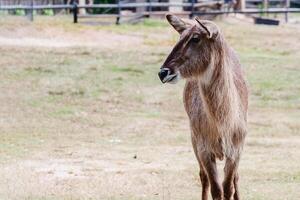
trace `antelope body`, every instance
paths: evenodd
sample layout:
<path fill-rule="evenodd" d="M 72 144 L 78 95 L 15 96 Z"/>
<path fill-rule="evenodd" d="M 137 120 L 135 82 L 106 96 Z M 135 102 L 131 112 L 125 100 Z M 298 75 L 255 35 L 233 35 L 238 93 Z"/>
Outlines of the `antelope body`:
<path fill-rule="evenodd" d="M 202 200 L 208 200 L 209 186 L 213 200 L 236 200 L 240 199 L 238 189 L 238 166 L 242 149 L 247 131 L 246 127 L 247 121 L 248 92 L 239 61 L 235 53 L 227 44 L 222 34 L 216 25 L 212 22 L 198 19 L 191 21 L 183 20 L 173 15 L 166 15 L 167 19 L 172 26 L 180 33 L 180 39 L 164 63 L 159 73 L 160 80 L 164 83 L 176 83 L 180 77 L 186 78 L 186 83 L 184 91 L 184 105 L 190 121 L 192 143 L 194 151 L 200 167 L 200 178 L 202 185 Z M 222 186 L 219 182 L 216 164 L 216 158 L 221 160 L 225 157 L 224 178 Z"/>

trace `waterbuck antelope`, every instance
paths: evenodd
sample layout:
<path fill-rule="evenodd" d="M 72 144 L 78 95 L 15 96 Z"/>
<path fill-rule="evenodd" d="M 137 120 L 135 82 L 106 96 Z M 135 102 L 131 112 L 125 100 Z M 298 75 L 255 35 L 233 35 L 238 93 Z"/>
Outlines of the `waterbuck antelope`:
<path fill-rule="evenodd" d="M 247 130 L 246 131 L 248 99 L 248 92 L 239 61 L 233 49 L 229 47 L 218 27 L 213 22 L 197 19 L 190 21 L 183 20 L 173 15 L 167 15 L 166 17 L 169 22 L 180 35 L 180 39 L 162 66 L 158 75 L 163 83 L 176 83 L 180 77 L 186 78 L 186 83 L 184 91 L 184 105 L 190 121 L 192 143 L 200 168 L 200 178 L 202 185 L 202 199 L 207 200 L 210 186 L 213 200 L 236 200 L 240 199 L 238 189 L 238 167 L 240 156 Z M 216 159 L 222 160 L 225 156 L 224 178 L 223 185 L 219 183 L 216 163 Z"/>

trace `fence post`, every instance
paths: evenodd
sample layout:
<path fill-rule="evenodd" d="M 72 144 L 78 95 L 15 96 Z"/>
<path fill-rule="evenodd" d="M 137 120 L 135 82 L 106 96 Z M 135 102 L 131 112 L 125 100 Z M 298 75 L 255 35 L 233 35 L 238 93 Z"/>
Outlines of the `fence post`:
<path fill-rule="evenodd" d="M 190 0 L 192 1 L 191 8 L 191 12 L 189 17 L 191 18 L 189 19 L 192 19 L 194 15 L 195 7 L 194 8 L 195 0 Z"/>
<path fill-rule="evenodd" d="M 78 6 L 76 2 L 74 0 L 73 7 L 73 21 L 74 23 L 78 23 Z"/>
<path fill-rule="evenodd" d="M 285 22 L 288 23 L 288 20 L 289 16 L 288 18 L 289 13 L 288 12 L 290 5 L 290 0 L 286 0 L 286 6 L 285 4 L 286 9 L 285 16 Z"/>
<path fill-rule="evenodd" d="M 152 11 L 152 0 L 149 0 L 149 19 L 151 17 Z"/>
<path fill-rule="evenodd" d="M 118 0 L 118 15 L 116 19 L 116 25 L 119 25 L 120 23 L 121 13 L 120 0 Z"/>
<path fill-rule="evenodd" d="M 29 17 L 31 22 L 33 22 L 34 18 L 33 20 L 33 7 L 34 3 L 33 0 L 31 0 L 30 5 L 31 7 L 29 11 Z"/>
<path fill-rule="evenodd" d="M 264 10 L 268 11 L 269 7 L 269 0 L 264 0 L 264 7 L 263 5 L 264 9 L 263 7 Z M 266 15 L 269 16 L 268 12 Z"/>

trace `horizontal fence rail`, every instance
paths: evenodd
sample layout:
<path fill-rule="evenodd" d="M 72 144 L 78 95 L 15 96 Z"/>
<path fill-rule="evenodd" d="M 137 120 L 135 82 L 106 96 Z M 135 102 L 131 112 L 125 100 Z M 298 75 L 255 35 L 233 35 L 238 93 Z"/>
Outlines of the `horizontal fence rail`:
<path fill-rule="evenodd" d="M 264 3 L 264 0 L 247 0 L 246 3 Z M 285 3 L 287 1 L 285 0 L 268 0 L 269 4 L 271 2 Z M 290 0 L 290 2 L 296 3 L 300 3 L 300 1 L 298 0 Z"/>
<path fill-rule="evenodd" d="M 146 2 L 148 3 L 130 3 L 110 4 L 106 4 L 82 5 L 76 5 L 77 9 L 83 8 L 87 8 L 85 9 L 92 8 L 124 8 L 128 8 L 149 7 L 191 7 L 193 3 L 168 3 L 158 2 L 152 3 Z M 75 6 L 73 5 L 19 5 L 0 5 L 0 10 L 15 10 L 19 9 L 30 10 L 53 9 L 73 9 Z M 251 13 L 278 12 L 300 12 L 300 8 L 271 8 L 267 9 L 246 9 L 239 11 L 223 11 L 227 13 L 229 12 L 232 13 Z M 224 12 L 214 11 L 208 11 L 204 13 L 222 13 Z M 195 3 L 193 6 L 198 7 L 204 4 Z"/>
<path fill-rule="evenodd" d="M 117 7 L 124 8 L 128 8 L 149 7 L 149 6 L 156 7 L 191 7 L 193 3 L 174 3 L 154 2 L 146 2 L 144 3 L 129 3 L 109 4 L 103 4 L 83 5 L 77 5 L 77 8 L 104 8 L 119 8 Z M 43 9 L 70 9 L 74 8 L 74 5 L 32 5 L 34 6 L 28 5 L 7 5 L 1 6 L 0 4 L 0 10 L 10 10 L 21 9 L 28 10 L 32 9 L 36 10 Z M 196 7 L 200 4 L 195 3 L 194 6 Z M 215 1 L 216 3 L 219 1 Z"/>
<path fill-rule="evenodd" d="M 1 5 L 0 3 L 0 10 L 15 10 L 19 9 L 28 10 L 34 10 L 51 9 L 70 9 L 74 8 L 74 5 Z"/>
<path fill-rule="evenodd" d="M 199 15 L 211 15 L 226 14 L 230 13 L 237 14 L 263 14 L 282 13 L 300 13 L 300 9 L 298 8 L 271 8 L 267 9 L 259 9 L 261 10 L 255 9 L 247 9 L 240 11 L 215 11 L 201 12 L 195 11 L 194 14 Z"/>

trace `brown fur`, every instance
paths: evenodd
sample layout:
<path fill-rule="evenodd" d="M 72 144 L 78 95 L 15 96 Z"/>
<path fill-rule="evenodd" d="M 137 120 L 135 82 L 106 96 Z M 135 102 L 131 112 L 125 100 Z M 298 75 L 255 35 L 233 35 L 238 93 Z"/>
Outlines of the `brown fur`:
<path fill-rule="evenodd" d="M 171 69 L 172 73 L 177 73 L 187 80 L 184 91 L 184 105 L 190 121 L 191 133 L 193 147 L 200 167 L 200 177 L 202 184 L 202 199 L 207 200 L 209 185 L 211 188 L 211 193 L 214 200 L 222 200 L 239 199 L 238 188 L 238 176 L 237 169 L 247 130 L 246 131 L 248 99 L 248 91 L 238 59 L 235 53 L 227 44 L 217 26 L 210 21 L 186 22 L 172 15 L 168 15 L 167 18 L 170 23 L 181 35 L 180 39 L 164 63 L 163 68 Z M 221 160 L 225 157 L 226 161 L 224 171 L 224 176 L 223 187 L 219 183 L 216 165 L 216 158 Z M 190 39 L 200 37 L 199 41 Z"/>

